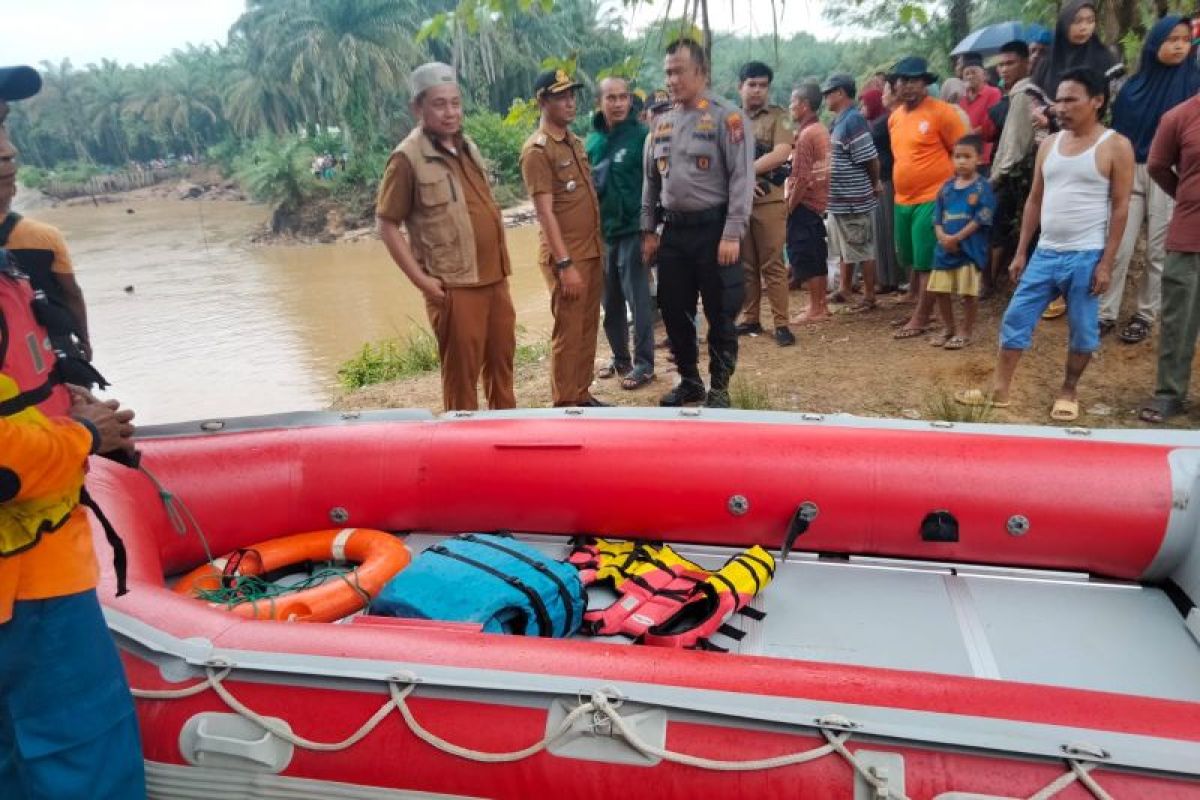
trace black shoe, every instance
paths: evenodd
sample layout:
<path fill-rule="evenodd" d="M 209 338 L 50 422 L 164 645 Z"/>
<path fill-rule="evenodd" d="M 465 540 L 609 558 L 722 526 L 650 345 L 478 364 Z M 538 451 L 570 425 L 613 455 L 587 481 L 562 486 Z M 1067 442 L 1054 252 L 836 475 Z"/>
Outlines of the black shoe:
<path fill-rule="evenodd" d="M 778 346 L 783 347 L 791 346 L 796 344 L 796 338 L 787 326 L 776 327 L 774 334 L 774 338 Z"/>
<path fill-rule="evenodd" d="M 729 392 L 724 389 L 713 388 L 709 390 L 705 402 L 705 407 L 712 408 L 726 409 L 731 408 L 731 400 Z"/>
<path fill-rule="evenodd" d="M 755 336 L 760 335 L 764 332 L 760 323 L 742 323 L 735 326 L 735 331 L 738 336 L 745 336 L 750 335 Z"/>
<path fill-rule="evenodd" d="M 590 395 L 586 400 L 578 404 L 579 407 L 594 407 L 598 408 L 603 407 L 611 407 L 614 405 L 602 401 Z"/>
<path fill-rule="evenodd" d="M 704 385 L 699 381 L 685 378 L 661 398 L 659 405 L 665 407 L 677 407 L 690 403 L 697 403 L 704 402 L 706 398 Z"/>

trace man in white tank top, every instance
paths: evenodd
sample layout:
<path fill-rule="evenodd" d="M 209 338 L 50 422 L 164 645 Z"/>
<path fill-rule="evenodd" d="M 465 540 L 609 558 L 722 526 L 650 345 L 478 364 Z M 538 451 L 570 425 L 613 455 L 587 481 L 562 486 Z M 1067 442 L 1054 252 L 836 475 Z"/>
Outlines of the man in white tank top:
<path fill-rule="evenodd" d="M 1100 344 L 1098 316 L 1099 300 L 1111 283 L 1113 265 L 1127 221 L 1134 166 L 1133 148 L 1127 139 L 1099 123 L 1109 99 L 1107 81 L 1091 69 L 1068 70 L 1060 79 L 1056 100 L 1056 111 L 1062 131 L 1046 140 L 1039 149 L 1031 192 L 1024 209 L 1019 246 L 1009 272 L 1018 286 L 1002 320 L 1000 354 L 990 395 L 976 388 L 958 392 L 955 397 L 963 405 L 1005 407 L 1010 404 L 1010 384 L 1022 354 L 1031 344 L 1032 334 L 1043 311 L 1059 294 L 1066 300 L 1070 335 L 1065 380 L 1050 412 L 1051 420 L 1066 422 L 1078 419 L 1077 383 Z M 1041 233 L 1037 248 L 1027 265 L 1026 254 L 1040 222 Z"/>

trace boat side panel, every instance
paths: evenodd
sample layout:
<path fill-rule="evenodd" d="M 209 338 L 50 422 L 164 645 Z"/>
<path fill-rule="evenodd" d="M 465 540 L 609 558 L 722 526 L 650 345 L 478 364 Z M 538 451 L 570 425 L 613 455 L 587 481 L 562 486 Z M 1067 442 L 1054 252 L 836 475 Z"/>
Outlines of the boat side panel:
<path fill-rule="evenodd" d="M 332 512 L 346 511 L 339 524 L 395 530 L 463 531 L 504 529 L 563 534 L 587 533 L 700 543 L 780 547 L 794 510 L 803 502 L 815 503 L 820 513 L 796 546 L 804 550 L 1077 570 L 1126 579 L 1141 578 L 1161 548 L 1173 499 L 1167 447 L 981 435 L 742 423 L 575 420 L 481 420 L 470 423 L 418 422 L 239 433 L 221 437 L 154 440 L 146 444 L 146 463 L 193 510 L 218 554 L 276 536 L 330 527 Z M 159 535 L 165 570 L 170 573 L 192 568 L 204 558 L 196 538 Z M 925 542 L 920 534 L 922 520 L 933 511 L 948 511 L 958 523 L 958 542 Z M 1008 523 L 1018 517 L 1028 521 L 1027 532 L 1013 536 Z"/>
<path fill-rule="evenodd" d="M 545 753 L 511 764 L 481 765 L 442 752 L 415 738 L 393 714 L 357 745 L 339 753 L 317 753 L 297 749 L 285 776 L 505 800 L 544 796 L 552 789 L 565 797 L 606 800 L 614 796 L 644 796 L 634 788 L 653 781 L 655 797 L 670 800 L 708 796 L 725 797 L 842 799 L 852 796 L 852 768 L 835 754 L 789 768 L 737 773 L 702 770 L 663 762 L 649 768 L 558 757 Z M 998 796 L 1029 796 L 1063 774 L 1061 762 L 1005 759 L 948 750 L 928 750 L 851 740 L 850 748 L 896 753 L 904 758 L 907 795 L 915 800 L 929 800 L 952 789 Z M 228 689 L 260 713 L 288 720 L 296 734 L 320 741 L 343 739 L 382 704 L 386 695 L 336 691 L 319 688 L 229 681 Z M 415 697 L 409 703 L 416 718 L 434 734 L 469 748 L 495 752 L 519 749 L 545 736 L 547 715 L 544 709 L 456 700 Z M 824 742 L 813 735 L 741 727 L 733 728 L 672 717 L 668 726 L 666 748 L 711 759 L 744 759 L 777 756 L 817 747 Z M 142 729 L 163 734 L 146 738 L 145 755 L 149 761 L 183 764 L 176 734 L 195 713 L 228 710 L 212 694 L 181 700 L 138 703 Z M 1200 795 L 1200 785 L 1179 780 L 1100 769 L 1095 778 L 1115 797 L 1153 797 L 1157 800 L 1192 800 Z M 130 663 L 130 673 L 136 680 L 143 668 Z"/>

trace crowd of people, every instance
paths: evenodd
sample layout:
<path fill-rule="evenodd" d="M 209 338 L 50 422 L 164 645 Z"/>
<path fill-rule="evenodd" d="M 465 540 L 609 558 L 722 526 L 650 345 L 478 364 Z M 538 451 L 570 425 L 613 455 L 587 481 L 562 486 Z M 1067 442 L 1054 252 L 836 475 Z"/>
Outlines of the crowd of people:
<path fill-rule="evenodd" d="M 1195 110 L 1200 79 L 1190 19 L 1169 14 L 1152 26 L 1133 76 L 1099 37 L 1095 2 L 1072 0 L 1051 32 L 1042 29 L 985 54 L 967 51 L 954 58 L 954 75 L 940 82 L 922 56 L 907 56 L 858 87 L 855 77 L 840 73 L 794 86 L 787 110 L 770 103 L 774 74 L 764 62 L 746 62 L 738 75 L 740 104 L 712 94 L 706 50 L 693 40 L 676 40 L 665 51 L 666 88 L 646 95 L 616 76 L 599 82 L 591 132 L 584 141 L 572 132 L 581 84 L 561 69 L 542 73 L 532 87 L 542 118 L 520 154 L 522 173 L 542 234 L 539 258 L 553 312 L 551 387 L 555 406 L 605 406 L 590 391 L 594 378 L 619 380 L 623 389 L 636 390 L 655 379 L 654 321 L 660 315 L 679 380 L 658 402 L 727 407 L 741 337 L 770 334 L 781 348 L 797 343 L 791 326 L 820 324 L 837 312 L 870 313 L 886 301 L 912 308 L 889 335 L 958 351 L 975 343 L 979 301 L 1007 298 L 994 385 L 956 392 L 959 403 L 1005 407 L 1020 354 L 1030 346 L 1039 319 L 1066 315 L 1070 333 L 1066 377 L 1049 415 L 1059 422 L 1078 418 L 1077 382 L 1105 335 L 1134 345 L 1161 325 L 1158 385 L 1140 415 L 1157 423 L 1183 410 L 1196 331 L 1184 263 L 1194 253 L 1197 206 Z M 462 129 L 461 96 L 453 68 L 432 62 L 412 73 L 412 107 L 419 124 L 392 156 L 379 191 L 378 218 L 388 251 L 424 296 L 441 355 L 445 408 L 474 410 L 481 374 L 491 408 L 511 408 L 515 318 L 506 280 L 511 268 L 484 161 Z M 1144 229 L 1148 248 L 1131 315 L 1119 320 L 1132 255 Z M 597 372 L 595 364 L 601 309 L 611 357 Z M 707 342 L 709 381 L 706 387 L 699 367 L 701 342 Z M 806 307 L 792 311 L 790 290 L 800 290 Z"/>
<path fill-rule="evenodd" d="M 345 171 L 348 159 L 348 154 L 343 152 L 338 158 L 328 151 L 314 156 L 310 166 L 313 177 L 319 180 L 332 181 L 339 171 Z"/>

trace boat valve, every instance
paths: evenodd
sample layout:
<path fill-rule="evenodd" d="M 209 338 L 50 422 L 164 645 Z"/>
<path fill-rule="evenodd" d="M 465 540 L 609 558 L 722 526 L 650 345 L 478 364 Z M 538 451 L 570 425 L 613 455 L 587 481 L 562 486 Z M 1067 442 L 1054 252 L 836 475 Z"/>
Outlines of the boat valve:
<path fill-rule="evenodd" d="M 1023 515 L 1018 514 L 1010 517 L 1006 524 L 1006 529 L 1009 534 L 1013 536 L 1022 536 L 1028 532 L 1030 528 L 1030 522 L 1028 518 Z"/>

